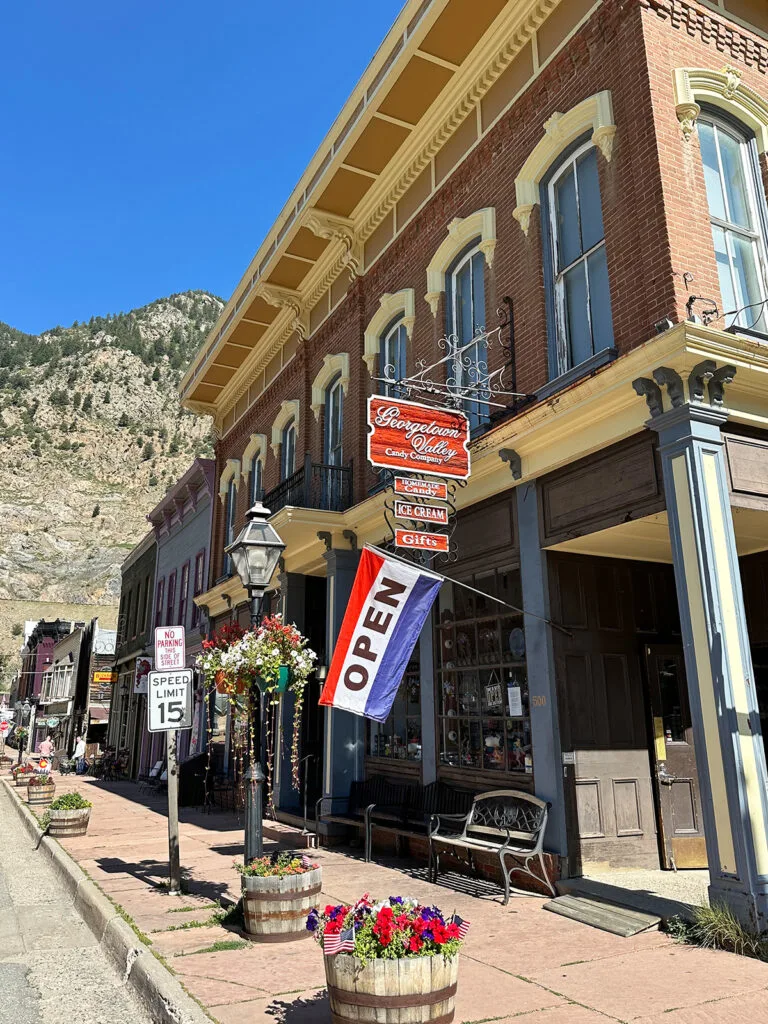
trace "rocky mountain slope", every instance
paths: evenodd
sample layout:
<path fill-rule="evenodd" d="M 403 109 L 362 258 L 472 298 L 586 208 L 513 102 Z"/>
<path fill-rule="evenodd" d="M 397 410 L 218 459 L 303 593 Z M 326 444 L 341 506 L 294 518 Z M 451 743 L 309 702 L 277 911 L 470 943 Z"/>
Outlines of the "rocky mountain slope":
<path fill-rule="evenodd" d="M 119 596 L 120 562 L 147 530 L 146 515 L 196 455 L 209 455 L 213 448 L 208 421 L 181 410 L 176 386 L 191 356 L 218 317 L 222 300 L 203 292 L 189 292 L 161 299 L 133 311 L 49 331 L 35 337 L 0 324 L 0 601 L 114 605 Z"/>

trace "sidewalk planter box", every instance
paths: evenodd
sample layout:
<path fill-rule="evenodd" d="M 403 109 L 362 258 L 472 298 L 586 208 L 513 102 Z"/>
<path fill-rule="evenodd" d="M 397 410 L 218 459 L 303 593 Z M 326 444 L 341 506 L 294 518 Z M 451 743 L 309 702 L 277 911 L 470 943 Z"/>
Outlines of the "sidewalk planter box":
<path fill-rule="evenodd" d="M 279 877 L 241 876 L 246 936 L 253 941 L 266 942 L 283 942 L 301 939 L 310 935 L 306 928 L 307 916 L 315 904 L 322 887 L 322 869 L 318 867 L 302 873 Z"/>
<path fill-rule="evenodd" d="M 334 1020 L 393 1023 L 398 1022 L 430 1022 L 450 1024 L 454 1019 L 459 959 L 458 955 L 447 959 L 440 955 L 397 959 L 372 959 L 364 966 L 352 955 L 343 953 L 324 957 L 331 1012 Z"/>
<path fill-rule="evenodd" d="M 49 783 L 45 784 L 28 785 L 27 794 L 28 804 L 32 807 L 38 809 L 43 809 L 47 807 L 53 799 L 56 788 L 55 784 L 52 779 Z"/>
<path fill-rule="evenodd" d="M 14 775 L 16 789 L 17 788 L 27 788 L 29 779 L 31 777 L 31 773 L 25 773 L 19 772 Z"/>
<path fill-rule="evenodd" d="M 70 838 L 85 835 L 88 827 L 91 807 L 74 810 L 49 810 L 50 822 L 48 834 L 56 838 Z"/>

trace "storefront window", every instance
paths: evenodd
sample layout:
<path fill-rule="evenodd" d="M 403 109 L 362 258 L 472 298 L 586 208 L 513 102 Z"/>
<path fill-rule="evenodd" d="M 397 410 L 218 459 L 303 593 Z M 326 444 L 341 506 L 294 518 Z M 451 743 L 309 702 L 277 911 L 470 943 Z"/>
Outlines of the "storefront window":
<path fill-rule="evenodd" d="M 532 760 L 523 617 L 490 599 L 494 595 L 509 604 L 523 607 L 519 569 L 508 569 L 474 575 L 465 581 L 484 593 L 479 594 L 446 582 L 440 591 L 437 635 L 439 761 L 446 768 L 505 773 L 532 773 Z"/>
<path fill-rule="evenodd" d="M 410 662 L 404 675 L 389 717 L 385 723 L 369 722 L 368 755 L 372 757 L 400 760 L 420 761 L 422 756 L 421 730 L 420 676 L 418 660 Z"/>

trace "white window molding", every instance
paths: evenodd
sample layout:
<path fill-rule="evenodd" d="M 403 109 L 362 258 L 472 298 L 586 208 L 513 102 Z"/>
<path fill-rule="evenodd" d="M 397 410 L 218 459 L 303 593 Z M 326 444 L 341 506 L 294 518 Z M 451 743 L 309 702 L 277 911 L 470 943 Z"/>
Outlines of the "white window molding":
<path fill-rule="evenodd" d="M 380 350 L 382 336 L 387 327 L 398 315 L 402 313 L 402 322 L 406 329 L 408 340 L 412 339 L 413 328 L 415 323 L 415 293 L 413 289 L 405 289 L 395 293 L 386 293 L 380 297 L 379 308 L 370 321 L 364 333 L 364 350 L 363 359 L 371 376 L 374 376 L 376 360 Z"/>
<path fill-rule="evenodd" d="M 437 314 L 440 295 L 445 291 L 446 274 L 452 262 L 475 238 L 479 238 L 478 247 L 483 253 L 488 267 L 492 266 L 496 244 L 496 216 L 494 206 L 476 211 L 465 218 L 456 218 L 448 225 L 448 235 L 439 246 L 427 268 L 427 293 L 424 297 L 430 306 L 434 318 Z"/>
<path fill-rule="evenodd" d="M 243 479 L 247 484 L 250 474 L 252 464 L 255 457 L 264 465 L 266 456 L 267 439 L 265 434 L 251 434 L 249 442 L 242 454 L 242 469 L 241 474 Z"/>
<path fill-rule="evenodd" d="M 294 420 L 298 431 L 300 415 L 300 404 L 299 400 L 284 400 L 274 421 L 271 430 L 271 447 L 276 458 L 278 456 L 282 442 L 282 434 L 284 429 L 292 419 Z"/>
<path fill-rule="evenodd" d="M 673 81 L 676 113 L 686 140 L 690 138 L 701 110 L 700 101 L 707 102 L 733 115 L 754 132 L 759 152 L 768 152 L 768 102 L 756 92 L 741 82 L 742 71 L 731 65 L 726 65 L 718 71 L 698 68 L 678 68 L 673 71 Z"/>
<path fill-rule="evenodd" d="M 232 459 L 228 459 L 220 477 L 219 486 L 219 498 L 223 504 L 226 502 L 230 481 L 234 481 L 236 490 L 239 490 L 241 474 L 241 465 L 240 460 Z"/>
<path fill-rule="evenodd" d="M 348 353 L 328 354 L 323 359 L 322 367 L 312 383 L 311 408 L 317 421 L 319 420 L 321 411 L 325 404 L 327 388 L 337 375 L 341 374 L 341 384 L 345 397 L 347 393 L 350 379 L 350 362 Z"/>
<path fill-rule="evenodd" d="M 532 211 L 539 202 L 539 184 L 547 171 L 566 148 L 591 129 L 591 141 L 600 151 L 607 162 L 611 160 L 616 128 L 613 119 L 611 91 L 605 90 L 588 97 L 565 113 L 555 112 L 543 125 L 545 134 L 529 155 L 515 181 L 516 193 L 516 205 L 513 214 L 527 237 Z"/>

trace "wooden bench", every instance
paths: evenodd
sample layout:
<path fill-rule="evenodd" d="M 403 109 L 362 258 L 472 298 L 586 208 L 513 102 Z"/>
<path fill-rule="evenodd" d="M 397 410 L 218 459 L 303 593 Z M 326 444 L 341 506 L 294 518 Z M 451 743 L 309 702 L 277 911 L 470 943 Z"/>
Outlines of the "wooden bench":
<path fill-rule="evenodd" d="M 521 871 L 547 886 L 554 897 L 555 891 L 547 875 L 543 854 L 543 847 L 549 804 L 530 794 L 514 790 L 496 790 L 475 795 L 470 811 L 465 815 L 434 814 L 429 824 L 429 879 L 436 883 L 439 871 L 439 848 L 468 850 L 470 867 L 474 870 L 473 852 L 477 851 L 497 853 L 501 865 L 505 891 L 504 905 L 508 904 L 510 891 L 531 895 L 510 885 L 512 871 Z M 541 871 L 540 875 L 531 870 L 531 862 L 538 862 Z M 507 868 L 507 859 L 515 862 Z"/>

